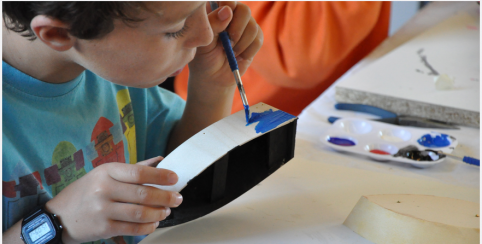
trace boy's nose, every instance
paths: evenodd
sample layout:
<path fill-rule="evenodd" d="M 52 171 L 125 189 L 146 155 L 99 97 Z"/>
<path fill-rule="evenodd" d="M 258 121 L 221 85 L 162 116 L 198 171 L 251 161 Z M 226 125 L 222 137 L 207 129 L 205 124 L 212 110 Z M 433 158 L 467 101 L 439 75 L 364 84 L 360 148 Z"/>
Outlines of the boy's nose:
<path fill-rule="evenodd" d="M 192 34 L 189 39 L 185 45 L 189 48 L 195 48 L 203 46 L 206 46 L 213 42 L 214 34 L 207 16 L 205 15 L 198 19 L 194 21 L 193 20 L 194 24 Z"/>
<path fill-rule="evenodd" d="M 207 22 L 200 30 L 198 36 L 196 37 L 198 46 L 206 46 L 212 43 L 214 36 L 213 31 L 210 25 L 209 26 L 209 22 Z"/>
<path fill-rule="evenodd" d="M 200 28 L 194 33 L 190 39 L 185 45 L 189 48 L 195 48 L 209 45 L 213 40 L 214 37 L 213 32 L 210 26 L 208 25 L 201 28 Z"/>

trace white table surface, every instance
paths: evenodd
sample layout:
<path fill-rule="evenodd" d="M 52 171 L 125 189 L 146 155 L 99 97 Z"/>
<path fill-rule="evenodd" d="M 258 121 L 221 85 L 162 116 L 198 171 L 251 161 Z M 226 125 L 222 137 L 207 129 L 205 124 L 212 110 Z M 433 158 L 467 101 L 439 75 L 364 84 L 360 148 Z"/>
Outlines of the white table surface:
<path fill-rule="evenodd" d="M 388 39 L 366 58 L 333 85 L 303 111 L 298 120 L 295 154 L 295 158 L 258 185 L 237 199 L 220 209 L 199 219 L 177 226 L 157 230 L 143 240 L 141 244 L 156 243 L 358 243 L 372 243 L 361 237 L 342 224 L 356 203 L 362 195 L 383 194 L 423 194 L 449 197 L 478 202 L 480 197 L 480 178 L 479 167 L 448 159 L 430 168 L 419 169 L 397 162 L 380 163 L 363 157 L 336 152 L 320 143 L 320 135 L 331 125 L 325 120 L 330 116 L 372 118 L 365 114 L 334 110 L 334 86 L 344 78 L 356 72 L 372 61 L 424 30 L 421 26 L 428 28 L 458 11 L 465 11 L 479 14 L 470 3 L 436 2 L 427 6 L 393 36 Z M 454 154 L 480 158 L 480 128 L 461 127 L 461 130 L 442 130 L 460 140 L 458 147 L 454 150 Z"/>

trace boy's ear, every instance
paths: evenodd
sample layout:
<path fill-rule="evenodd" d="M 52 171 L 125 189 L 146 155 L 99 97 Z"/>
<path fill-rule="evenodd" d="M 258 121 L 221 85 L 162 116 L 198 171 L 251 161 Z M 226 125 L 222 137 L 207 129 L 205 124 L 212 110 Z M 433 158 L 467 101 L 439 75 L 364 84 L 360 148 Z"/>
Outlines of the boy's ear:
<path fill-rule="evenodd" d="M 50 18 L 44 15 L 38 15 L 32 19 L 31 23 L 31 27 L 37 37 L 44 43 L 53 49 L 57 51 L 66 51 L 73 47 L 75 41 L 75 37 L 71 36 L 68 31 L 69 30 L 69 26 L 63 22 L 55 19 Z"/>

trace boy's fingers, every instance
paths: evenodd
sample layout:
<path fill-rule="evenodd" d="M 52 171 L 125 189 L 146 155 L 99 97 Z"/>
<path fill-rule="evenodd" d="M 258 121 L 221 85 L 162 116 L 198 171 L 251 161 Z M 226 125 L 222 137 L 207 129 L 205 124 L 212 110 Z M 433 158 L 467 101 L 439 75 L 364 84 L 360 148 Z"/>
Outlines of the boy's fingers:
<path fill-rule="evenodd" d="M 252 60 L 256 54 L 260 49 L 262 46 L 264 37 L 261 28 L 258 28 L 258 32 L 256 37 L 255 38 L 250 44 L 243 52 L 239 54 L 239 58 L 240 57 L 245 60 Z"/>
<path fill-rule="evenodd" d="M 167 207 L 156 208 L 152 207 L 148 207 L 141 205 L 121 203 L 113 203 L 108 210 L 109 212 L 109 218 L 115 220 L 128 222 L 141 223 L 151 223 L 163 220 L 170 214 L 171 210 Z"/>
<path fill-rule="evenodd" d="M 215 36 L 226 29 L 230 22 L 233 16 L 233 12 L 231 8 L 228 6 L 223 6 L 212 12 L 208 15 L 208 19 L 210 23 L 212 29 Z"/>
<path fill-rule="evenodd" d="M 155 167 L 165 158 L 161 156 L 157 156 L 159 157 L 156 157 L 149 159 L 136 163 L 136 165 L 142 165 L 146 166 Z"/>
<path fill-rule="evenodd" d="M 214 1 L 217 3 L 218 7 L 218 9 L 223 7 L 224 6 L 228 6 L 232 9 L 235 9 L 237 5 L 238 2 L 234 1 Z M 207 2 L 206 5 L 206 10 L 208 14 L 212 12 L 211 6 L 210 2 Z"/>
<path fill-rule="evenodd" d="M 258 26 L 256 22 L 252 17 L 251 19 L 246 27 L 241 39 L 238 40 L 233 48 L 233 50 L 236 56 L 237 56 L 243 52 L 244 52 L 246 48 L 248 48 L 258 35 Z"/>
<path fill-rule="evenodd" d="M 141 165 L 122 164 L 105 164 L 109 166 L 106 167 L 107 173 L 114 179 L 118 181 L 127 183 L 136 184 L 145 184 L 168 185 L 172 185 L 176 183 L 178 179 L 177 174 L 169 170 L 157 168 Z"/>
<path fill-rule="evenodd" d="M 219 8 L 220 8 L 224 6 L 228 6 L 232 9 L 235 9 L 237 7 L 239 2 L 235 1 L 217 1 Z"/>
<path fill-rule="evenodd" d="M 245 30 L 245 29 L 250 21 L 250 19 L 254 19 L 255 18 L 251 18 L 251 11 L 247 5 L 241 4 L 241 3 L 237 5 L 236 9 L 233 10 L 233 17 L 226 31 L 228 32 L 231 40 L 233 41 L 234 45 L 236 45 L 246 31 Z"/>
<path fill-rule="evenodd" d="M 179 206 L 182 202 L 183 198 L 179 193 L 175 192 L 167 191 L 156 188 L 155 187 L 139 185 L 128 184 L 124 184 L 116 188 L 122 190 L 115 190 L 110 193 L 110 198 L 114 201 L 126 203 L 133 203 L 143 205 L 158 207 L 175 207 Z"/>

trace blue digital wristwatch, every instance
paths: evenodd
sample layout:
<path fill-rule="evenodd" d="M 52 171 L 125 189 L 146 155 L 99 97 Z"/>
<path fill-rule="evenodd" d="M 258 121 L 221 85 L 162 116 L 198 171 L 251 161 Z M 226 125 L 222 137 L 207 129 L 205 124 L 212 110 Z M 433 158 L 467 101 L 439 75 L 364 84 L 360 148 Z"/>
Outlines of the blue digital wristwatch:
<path fill-rule="evenodd" d="M 61 243 L 62 237 L 62 227 L 55 214 L 52 214 L 46 211 L 44 207 L 40 207 L 33 211 L 26 217 L 23 219 L 22 223 L 21 234 L 20 238 L 27 244 L 56 244 Z"/>

